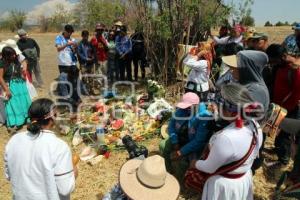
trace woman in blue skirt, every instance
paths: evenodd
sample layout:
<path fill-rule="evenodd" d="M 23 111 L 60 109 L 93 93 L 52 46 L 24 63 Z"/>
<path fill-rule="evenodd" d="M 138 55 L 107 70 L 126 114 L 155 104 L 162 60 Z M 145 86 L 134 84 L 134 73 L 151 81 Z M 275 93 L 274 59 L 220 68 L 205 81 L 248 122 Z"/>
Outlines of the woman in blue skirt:
<path fill-rule="evenodd" d="M 2 57 L 0 60 L 0 85 L 4 91 L 5 103 L 5 110 L 7 117 L 6 124 L 8 128 L 18 128 L 22 126 L 26 122 L 27 116 L 27 112 L 31 104 L 31 100 L 26 86 L 26 82 L 22 74 L 22 70 L 26 70 L 27 69 L 22 69 L 20 61 L 18 59 L 16 52 L 13 48 L 9 47 L 4 47 L 2 51 Z"/>

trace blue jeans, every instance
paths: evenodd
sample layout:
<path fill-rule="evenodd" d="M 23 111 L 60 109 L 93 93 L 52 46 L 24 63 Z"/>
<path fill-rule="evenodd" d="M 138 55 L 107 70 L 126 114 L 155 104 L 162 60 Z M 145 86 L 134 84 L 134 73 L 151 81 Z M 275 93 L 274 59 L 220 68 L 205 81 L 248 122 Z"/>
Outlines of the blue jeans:
<path fill-rule="evenodd" d="M 71 73 L 75 73 L 77 69 L 77 67 L 75 66 L 59 66 L 59 70 L 60 74 L 58 78 L 58 80 L 59 82 L 57 87 L 58 93 L 61 96 L 65 96 L 69 95 L 72 88 L 69 88 L 68 84 L 62 83 L 60 83 L 61 81 L 68 82 L 68 75 Z M 71 84 L 73 88 L 77 88 L 77 85 L 75 85 L 71 83 Z"/>
<path fill-rule="evenodd" d="M 109 58 L 107 64 L 107 74 L 108 78 L 107 76 L 109 82 L 112 83 L 115 81 L 113 80 L 118 80 L 119 78 L 118 76 L 119 74 L 117 70 L 118 70 L 117 65 L 117 61 L 118 60 L 114 59 Z"/>

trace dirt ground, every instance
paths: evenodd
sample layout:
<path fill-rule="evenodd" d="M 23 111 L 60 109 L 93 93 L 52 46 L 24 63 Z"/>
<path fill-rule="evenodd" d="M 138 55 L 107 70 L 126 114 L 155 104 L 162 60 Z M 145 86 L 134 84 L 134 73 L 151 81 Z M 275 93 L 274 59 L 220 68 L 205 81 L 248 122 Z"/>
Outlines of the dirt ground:
<path fill-rule="evenodd" d="M 116 182 L 117 184 L 118 171 L 121 165 L 126 161 L 127 153 L 123 152 L 113 152 L 110 158 L 103 160 L 98 164 L 94 166 L 90 166 L 81 161 L 79 164 L 79 176 L 76 182 L 76 189 L 72 195 L 72 199 L 77 200 L 86 200 L 101 199 L 102 195 L 112 187 Z M 58 74 L 57 61 L 56 57 L 57 53 L 54 46 L 54 39 L 57 34 L 53 33 L 39 34 L 41 33 L 29 33 L 32 38 L 36 39 L 41 48 L 41 58 L 40 63 L 41 65 L 43 78 L 46 83 L 44 89 L 38 91 L 40 97 L 48 97 L 49 95 L 50 85 L 57 76 Z M 273 191 L 276 182 L 280 174 L 280 170 L 272 173 L 267 169 L 262 169 L 259 170 L 254 177 L 255 193 L 255 199 L 260 200 L 266 200 L 271 198 L 270 195 Z M 4 170 L 3 155 L 5 146 L 10 137 L 5 128 L 3 126 L 0 130 L 0 199 L 2 200 L 11 199 L 11 188 L 9 183 L 4 176 Z M 270 43 L 281 43 L 286 36 L 292 33 L 291 27 L 283 27 L 279 28 L 271 27 L 269 28 L 256 28 L 260 32 L 264 32 L 268 34 L 270 38 Z M 155 153 L 158 149 L 159 138 L 155 138 L 146 142 L 146 146 L 149 148 L 150 152 Z M 0 33 L 0 39 L 4 40 L 9 38 L 13 38 L 14 34 L 8 33 Z M 79 152 L 80 147 L 71 149 L 74 152 Z M 70 144 L 70 139 L 66 137 L 61 137 L 66 141 Z M 190 199 L 183 196 L 179 199 Z M 74 36 L 79 38 L 79 32 Z M 193 197 L 192 199 L 197 199 L 197 197 Z"/>

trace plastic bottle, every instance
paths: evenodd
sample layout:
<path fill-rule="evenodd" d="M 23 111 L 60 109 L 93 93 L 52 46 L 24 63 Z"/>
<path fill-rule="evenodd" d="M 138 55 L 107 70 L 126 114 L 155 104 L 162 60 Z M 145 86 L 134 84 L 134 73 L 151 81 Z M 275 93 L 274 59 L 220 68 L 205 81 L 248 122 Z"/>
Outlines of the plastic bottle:
<path fill-rule="evenodd" d="M 100 145 L 104 145 L 105 143 L 105 132 L 103 126 L 99 125 L 96 127 L 96 132 L 97 140 L 99 144 Z"/>

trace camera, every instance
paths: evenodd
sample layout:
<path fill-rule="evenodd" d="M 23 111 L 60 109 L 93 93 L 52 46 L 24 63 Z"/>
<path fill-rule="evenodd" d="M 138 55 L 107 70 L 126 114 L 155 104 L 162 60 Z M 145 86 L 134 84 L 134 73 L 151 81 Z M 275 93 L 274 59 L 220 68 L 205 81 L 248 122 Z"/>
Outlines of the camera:
<path fill-rule="evenodd" d="M 126 149 L 129 154 L 129 158 L 131 159 L 135 158 L 139 158 L 144 159 L 148 157 L 148 149 L 144 146 L 138 146 L 133 140 L 131 136 L 127 135 L 122 138 L 122 141 Z"/>

